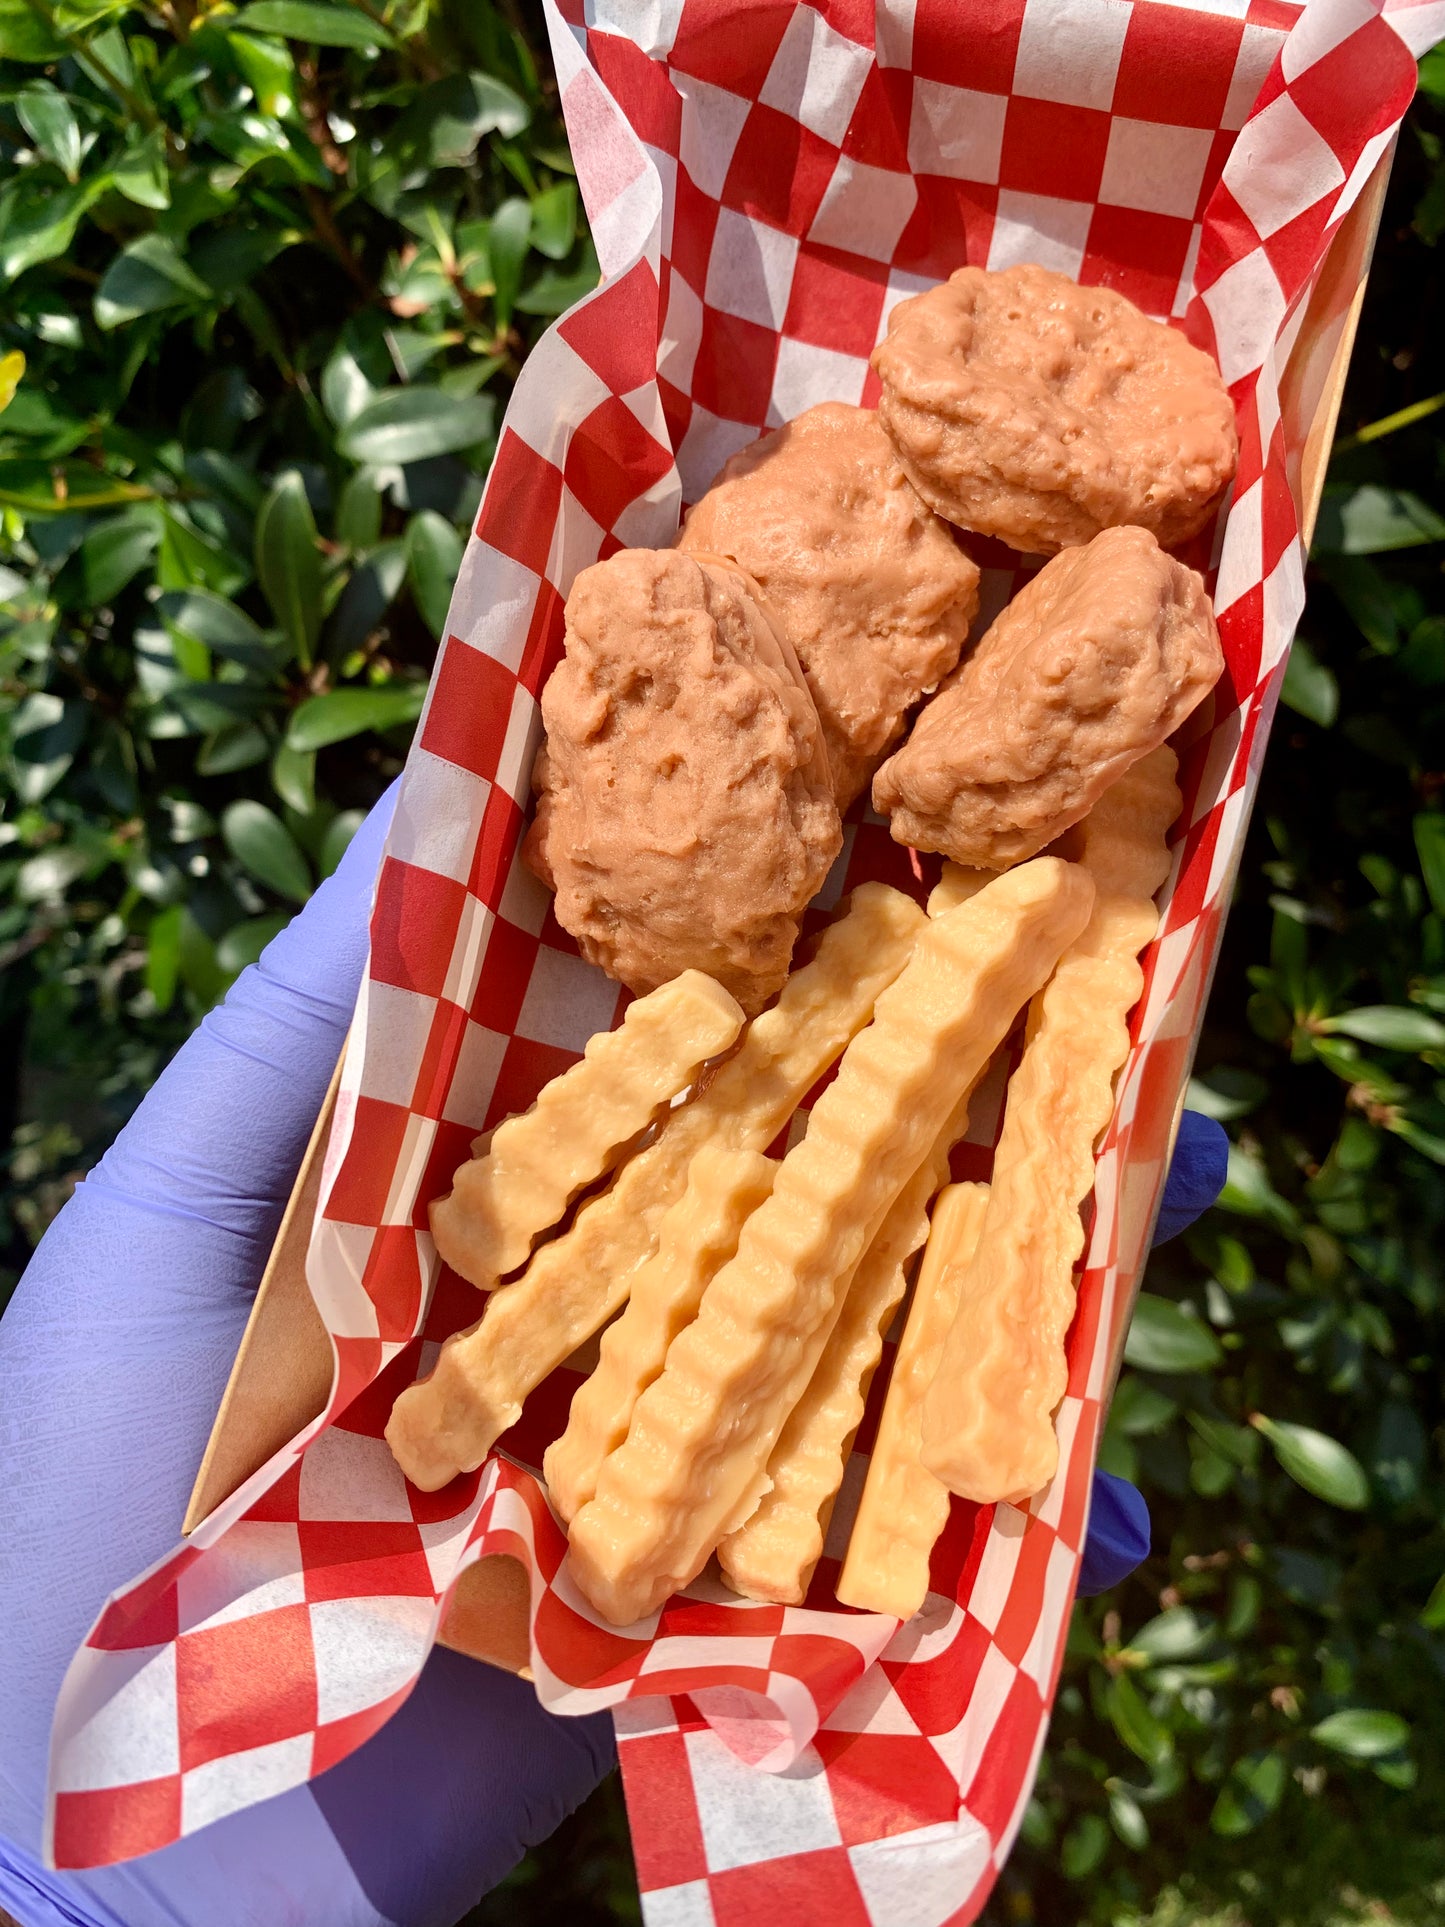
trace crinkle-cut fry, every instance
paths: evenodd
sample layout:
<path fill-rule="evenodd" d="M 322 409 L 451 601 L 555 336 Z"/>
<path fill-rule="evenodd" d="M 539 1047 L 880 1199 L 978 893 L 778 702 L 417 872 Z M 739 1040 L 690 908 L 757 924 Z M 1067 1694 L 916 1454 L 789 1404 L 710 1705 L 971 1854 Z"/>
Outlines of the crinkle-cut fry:
<path fill-rule="evenodd" d="M 927 908 L 930 917 L 936 917 L 969 901 L 996 878 L 997 873 L 978 868 L 962 866 L 947 858 L 943 865 L 941 877 L 928 897 Z"/>
<path fill-rule="evenodd" d="M 710 1283 L 696 1318 L 673 1342 L 662 1373 L 637 1401 L 626 1441 L 603 1465 L 595 1498 L 572 1520 L 570 1557 L 576 1583 L 600 1613 L 615 1624 L 631 1624 L 696 1575 L 719 1540 L 746 1520 L 765 1491 L 767 1463 L 785 1420 L 815 1369 L 839 1305 L 839 1285 L 851 1274 L 893 1202 L 1025 1003 L 1089 918 L 1094 886 L 1081 868 L 1043 857 L 996 880 L 970 903 L 927 924 L 901 977 L 877 1001 L 873 1023 L 848 1046 L 835 1079 L 813 1106 L 806 1136 L 785 1158 L 770 1197 L 746 1222 L 735 1256 Z"/>
<path fill-rule="evenodd" d="M 722 1541 L 718 1549 L 720 1567 L 732 1588 L 746 1597 L 786 1604 L 801 1604 L 822 1551 L 832 1509 L 882 1350 L 884 1332 L 905 1291 L 908 1262 L 929 1236 L 929 1202 L 948 1177 L 950 1149 L 967 1129 L 972 1086 L 964 1095 L 925 1160 L 899 1194 L 843 1291 L 841 1308 L 816 1369 L 782 1429 L 767 1467 L 769 1488 L 748 1520 Z"/>
<path fill-rule="evenodd" d="M 661 1372 L 671 1341 L 695 1315 L 707 1283 L 735 1251 L 743 1224 L 769 1193 L 780 1165 L 760 1152 L 704 1144 L 691 1162 L 683 1195 L 661 1218 L 656 1251 L 637 1272 L 623 1313 L 602 1334 L 598 1364 L 573 1396 L 566 1428 L 545 1452 L 544 1473 L 551 1502 L 565 1521 L 593 1496 L 601 1464 L 623 1442 L 637 1397 Z"/>
<path fill-rule="evenodd" d="M 682 1192 L 693 1156 L 705 1143 L 760 1152 L 774 1139 L 806 1093 L 871 1016 L 876 996 L 900 973 L 926 920 L 918 904 L 884 884 L 868 883 L 853 891 L 847 914 L 824 930 L 814 960 L 792 973 L 775 1005 L 753 1021 L 737 1051 L 702 1094 L 669 1114 L 655 1142 L 625 1163 L 606 1192 L 582 1206 L 568 1232 L 537 1249 L 522 1277 L 493 1295 L 480 1322 L 445 1342 L 432 1375 L 401 1392 L 385 1433 L 402 1471 L 422 1490 L 434 1490 L 482 1463 L 495 1440 L 518 1419 L 526 1396 L 613 1315 L 626 1300 L 634 1277 L 653 1252 L 662 1215 Z"/>
<path fill-rule="evenodd" d="M 926 1246 L 903 1333 L 897 1351 L 863 1489 L 835 1594 L 846 1605 L 907 1619 L 921 1609 L 928 1593 L 931 1551 L 947 1521 L 949 1489 L 921 1464 L 922 1406 L 956 1309 L 959 1282 L 978 1242 L 988 1195 L 987 1186 L 965 1183 L 946 1186 L 935 1201 Z"/>
<path fill-rule="evenodd" d="M 1078 829 L 1076 847 L 1098 890 L 1093 916 L 1031 1009 L 1024 1053 L 1009 1086 L 985 1221 L 976 1254 L 960 1283 L 958 1306 L 924 1410 L 923 1464 L 956 1493 L 979 1502 L 1025 1500 L 1046 1485 L 1058 1465 L 1054 1413 L 1068 1383 L 1064 1343 L 1075 1305 L 1075 1269 L 1085 1245 L 1080 1209 L 1093 1185 L 1095 1147 L 1112 1114 L 1114 1079 L 1129 1049 L 1127 1019 L 1144 986 L 1138 958 L 1158 927 L 1153 897 L 1169 873 L 1166 833 L 1180 806 L 1173 753 L 1164 747 L 1142 760 L 1110 788 Z"/>
<path fill-rule="evenodd" d="M 441 1257 L 459 1274 L 484 1291 L 525 1261 L 536 1238 L 559 1222 L 576 1194 L 615 1164 L 626 1147 L 691 1080 L 701 1064 L 731 1047 L 746 1019 L 728 990 L 698 970 L 689 970 L 629 1005 L 619 1028 L 592 1036 L 581 1060 L 546 1085 L 529 1111 L 503 1121 L 492 1133 L 486 1149 L 456 1170 L 451 1193 L 431 1205 L 431 1228 Z"/>

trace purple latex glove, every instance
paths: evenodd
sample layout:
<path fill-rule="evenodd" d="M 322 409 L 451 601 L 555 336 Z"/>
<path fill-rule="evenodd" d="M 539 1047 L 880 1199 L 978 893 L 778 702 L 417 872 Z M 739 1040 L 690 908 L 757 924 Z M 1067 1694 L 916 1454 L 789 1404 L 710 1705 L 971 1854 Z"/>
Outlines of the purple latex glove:
<path fill-rule="evenodd" d="M 437 1648 L 402 1710 L 364 1746 L 309 1785 L 233 1815 L 145 1859 L 84 1874 L 50 1874 L 38 1862 L 49 1724 L 61 1677 L 104 1596 L 169 1550 L 269 1249 L 352 1012 L 364 960 L 369 899 L 393 797 L 373 811 L 336 873 L 192 1037 L 46 1236 L 0 1328 L 0 1628 L 0 1906 L 27 1927 L 448 1927 L 590 1791 L 614 1760 L 610 1719 L 550 1717 L 524 1682 Z M 1148 1552 L 1147 1522 L 1120 1515 L 1097 1488 L 1085 1574 L 1111 1584 Z M 1182 1201 L 1171 1173 L 1170 1199 L 1194 1215 L 1218 1192 L 1193 1180 Z"/>

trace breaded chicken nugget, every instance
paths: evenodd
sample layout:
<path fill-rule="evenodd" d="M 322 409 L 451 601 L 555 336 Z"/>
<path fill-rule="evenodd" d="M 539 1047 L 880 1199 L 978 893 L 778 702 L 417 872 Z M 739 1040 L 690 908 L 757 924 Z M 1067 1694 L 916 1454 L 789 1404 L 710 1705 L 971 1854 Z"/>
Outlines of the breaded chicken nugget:
<path fill-rule="evenodd" d="M 979 569 L 910 484 L 873 410 L 829 402 L 808 411 L 734 456 L 688 516 L 677 545 L 685 551 L 729 556 L 758 581 L 798 655 L 821 718 L 838 807 L 846 811 L 902 731 L 906 711 L 953 669 L 978 603 Z"/>
<path fill-rule="evenodd" d="M 1171 548 L 1203 528 L 1236 467 L 1237 443 L 1233 405 L 1214 362 L 1176 330 L 1150 319 L 1122 295 L 1103 287 L 1082 288 L 1061 273 L 1025 265 L 994 272 L 966 266 L 941 285 L 896 306 L 872 361 L 883 385 L 878 415 L 916 489 L 937 512 L 964 528 L 999 538 L 1020 551 L 1047 554 L 1089 541 L 1103 529 L 1135 523 Z"/>
<path fill-rule="evenodd" d="M 584 956 L 635 991 L 645 992 L 694 967 L 723 983 L 750 1015 L 758 1011 L 784 982 L 803 909 L 819 887 L 842 843 L 818 717 L 796 661 L 750 578 L 726 562 L 665 551 L 630 550 L 585 570 L 577 577 L 566 607 L 566 654 L 541 695 L 547 738 L 533 774 L 539 806 L 523 852 L 532 869 L 555 890 L 557 920 L 576 937 Z"/>
<path fill-rule="evenodd" d="M 1054 557 L 1006 606 L 962 668 L 924 708 L 908 740 L 874 777 L 873 799 L 898 841 L 918 849 L 941 851 L 961 865 L 1000 870 L 1035 855 L 1087 812 L 1118 776 L 1171 735 L 1217 680 L 1224 663 L 1211 606 L 1201 577 L 1170 556 L 1141 528 L 1120 528 Z"/>

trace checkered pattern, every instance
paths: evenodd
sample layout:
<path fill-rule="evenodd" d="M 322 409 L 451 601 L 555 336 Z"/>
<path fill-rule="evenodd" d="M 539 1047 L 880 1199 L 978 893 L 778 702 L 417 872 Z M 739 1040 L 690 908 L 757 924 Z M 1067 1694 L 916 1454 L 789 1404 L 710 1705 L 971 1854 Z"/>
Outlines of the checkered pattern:
<path fill-rule="evenodd" d="M 66 1678 L 55 1725 L 50 1853 L 57 1866 L 87 1866 L 142 1853 L 324 1769 L 378 1729 L 417 1675 L 461 1567 L 493 1551 L 514 1554 L 532 1574 L 532 1666 L 546 1703 L 567 1712 L 614 1706 L 650 1927 L 748 1927 L 777 1919 L 898 1927 L 974 1920 L 1015 1833 L 1041 1748 L 1079 1561 L 1103 1399 L 1146 1250 L 1169 1142 L 1303 581 L 1291 479 L 1303 426 L 1280 415 L 1279 376 L 1331 237 L 1391 139 L 1414 85 L 1411 58 L 1445 27 L 1441 1 L 1312 0 L 1301 17 L 1281 0 L 885 0 L 561 0 L 551 19 L 559 83 L 607 283 L 558 324 L 522 372 L 464 566 L 379 878 L 369 965 L 328 1153 L 309 1278 L 336 1347 L 336 1382 L 327 1414 L 225 1503 L 186 1545 L 107 1604 Z M 623 545 L 664 543 L 722 459 L 763 429 L 824 398 L 871 399 L 868 357 L 895 302 L 963 263 L 1038 260 L 1123 291 L 1213 347 L 1238 402 L 1244 452 L 1227 525 L 1195 558 L 1213 569 L 1228 671 L 1181 746 L 1184 807 L 1164 919 L 1098 1175 L 1053 1486 L 1026 1510 L 954 1505 L 923 1615 L 908 1624 L 836 1608 L 830 1589 L 878 1413 L 874 1390 L 812 1597 L 796 1611 L 742 1603 L 707 1579 L 627 1634 L 601 1625 L 569 1584 L 563 1537 L 530 1471 L 561 1424 L 575 1375 L 554 1373 L 483 1471 L 429 1496 L 405 1486 L 380 1436 L 394 1396 L 475 1311 L 475 1294 L 438 1264 L 425 1213 L 478 1132 L 520 1107 L 619 1013 L 617 989 L 583 963 L 517 855 L 538 728 L 537 693 L 559 653 L 562 601 L 577 569 Z M 851 822 L 821 910 L 864 876 L 910 884 L 905 859 L 876 821 Z M 1002 1075 L 957 1160 L 959 1175 L 986 1175 Z M 1000 551 L 985 587 L 997 607 L 1018 564 Z"/>

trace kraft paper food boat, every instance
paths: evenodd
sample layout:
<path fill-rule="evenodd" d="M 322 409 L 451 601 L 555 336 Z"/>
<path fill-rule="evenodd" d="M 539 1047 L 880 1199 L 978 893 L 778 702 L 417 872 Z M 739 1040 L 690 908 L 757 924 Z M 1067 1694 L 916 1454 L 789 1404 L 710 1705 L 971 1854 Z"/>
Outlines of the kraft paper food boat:
<path fill-rule="evenodd" d="M 614 1707 L 645 1909 L 656 1924 L 838 1919 L 899 1927 L 974 1919 L 1018 1827 L 1043 1739 L 1082 1545 L 1093 1456 L 1139 1277 L 1303 582 L 1298 536 L 1313 526 L 1400 115 L 1414 86 L 1412 57 L 1445 28 L 1445 5 L 1219 0 L 1203 5 L 1041 0 L 827 0 L 572 0 L 549 16 L 561 92 L 605 282 L 537 348 L 514 394 L 398 804 L 373 912 L 371 960 L 345 1056 L 302 1168 L 191 1499 L 185 1546 L 108 1603 L 71 1668 L 55 1716 L 49 1854 L 62 1867 L 123 1859 L 307 1778 L 360 1744 L 409 1689 L 434 1639 L 531 1677 L 559 1711 Z M 1053 1485 L 1026 1509 L 955 1506 L 924 1613 L 908 1624 L 830 1608 L 836 1528 L 806 1608 L 752 1606 L 705 1580 L 633 1634 L 601 1626 L 569 1584 L 561 1532 L 528 1472 L 562 1420 L 576 1372 L 554 1373 L 483 1472 L 431 1496 L 406 1488 L 379 1435 L 392 1400 L 447 1333 L 476 1317 L 476 1294 L 437 1268 L 424 1216 L 476 1132 L 521 1106 L 617 1012 L 617 989 L 581 962 L 518 862 L 539 689 L 560 649 L 561 602 L 576 570 L 620 545 L 663 543 L 726 454 L 819 399 L 871 400 L 866 360 L 891 304 L 967 259 L 993 266 L 1030 258 L 1112 284 L 1213 347 L 1238 401 L 1244 449 L 1232 503 L 1212 554 L 1227 676 L 1183 734 L 1175 868 L 1099 1170 Z M 823 900 L 873 873 L 907 884 L 907 863 L 879 825 L 857 824 Z M 988 1129 L 960 1157 L 968 1176 L 987 1171 Z M 222 1681 L 228 1718 L 211 1719 L 204 1680 Z M 157 1703 L 174 1716 L 175 1748 L 157 1742 Z"/>

